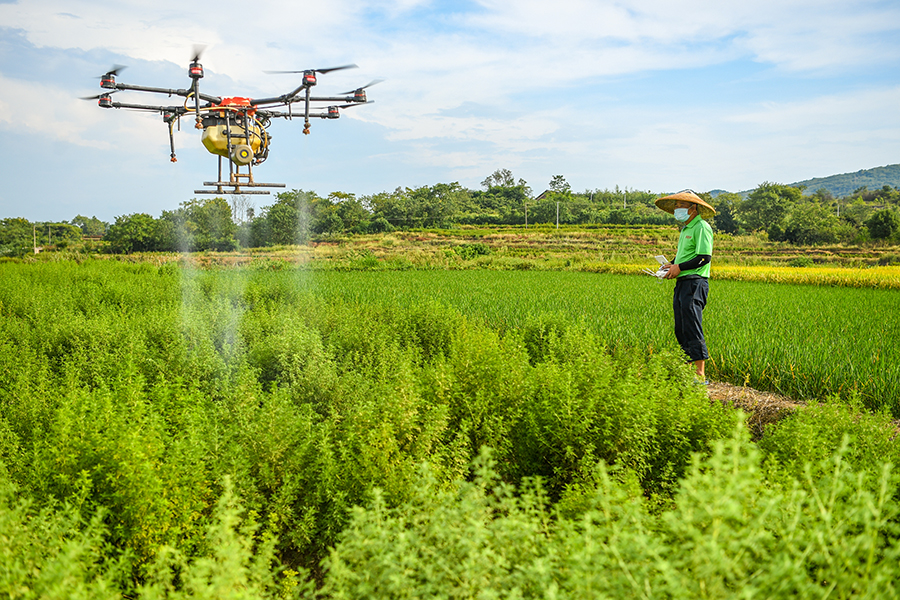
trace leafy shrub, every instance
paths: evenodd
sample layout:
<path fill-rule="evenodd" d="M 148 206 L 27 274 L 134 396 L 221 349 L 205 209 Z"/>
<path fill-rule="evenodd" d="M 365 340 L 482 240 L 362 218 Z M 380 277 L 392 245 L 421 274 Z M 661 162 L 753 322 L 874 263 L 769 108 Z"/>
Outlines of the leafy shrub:
<path fill-rule="evenodd" d="M 124 583 L 120 564 L 106 555 L 102 512 L 84 521 L 77 506 L 67 503 L 55 507 L 37 508 L 31 500 L 22 499 L 19 491 L 9 480 L 4 464 L 0 461 L 0 538 L 2 545 L 0 552 L 0 595 L 6 598 L 29 599 L 34 598 L 86 600 L 121 598 L 116 588 Z M 75 501 L 85 501 L 88 490 L 80 489 Z"/>
<path fill-rule="evenodd" d="M 308 573 L 338 597 L 357 586 L 422 582 L 460 594 L 583 597 L 600 588 L 612 595 L 699 597 L 703 594 L 777 596 L 784 590 L 811 597 L 825 579 L 847 589 L 872 589 L 887 598 L 892 576 L 896 483 L 881 463 L 895 456 L 881 416 L 865 420 L 826 404 L 818 421 L 791 419 L 761 441 L 762 455 L 739 432 L 723 443 L 736 418 L 692 384 L 692 372 L 666 347 L 634 340 L 653 340 L 654 323 L 639 331 L 571 319 L 573 286 L 559 285 L 558 300 L 540 306 L 498 295 L 491 279 L 466 279 L 455 301 L 444 280 L 397 273 L 389 283 L 426 286 L 449 295 L 410 299 L 375 273 L 349 272 L 336 279 L 295 269 L 200 269 L 88 260 L 80 264 L 5 265 L 0 293 L 0 489 L 0 538 L 11 583 L 35 590 L 67 569 L 72 594 L 104 598 L 111 589 L 133 597 L 297 596 Z M 321 571 L 320 561 L 336 543 L 335 554 L 351 571 Z M 471 281 L 480 281 L 488 293 L 473 298 Z M 485 445 L 493 448 L 493 458 L 477 458 Z M 590 299 L 597 299 L 596 278 L 590 276 Z M 298 571 L 278 573 L 280 561 Z"/>
<path fill-rule="evenodd" d="M 890 414 L 866 412 L 857 401 L 849 404 L 835 397 L 830 397 L 823 403 L 813 403 L 767 430 L 759 445 L 764 454 L 772 478 L 788 477 L 802 479 L 808 464 L 815 470 L 823 465 L 830 470 L 827 459 L 846 444 L 842 459 L 856 471 L 878 473 L 886 462 L 900 466 L 900 449 L 896 442 L 896 426 L 892 423 Z"/>
<path fill-rule="evenodd" d="M 890 208 L 886 208 L 873 213 L 866 221 L 866 225 L 873 239 L 887 239 L 893 237 L 900 229 L 900 214 L 895 210 Z"/>
<path fill-rule="evenodd" d="M 740 423 L 731 439 L 716 441 L 709 456 L 695 455 L 672 505 L 655 517 L 633 485 L 616 481 L 599 462 L 591 479 L 559 504 L 564 510 L 555 511 L 549 504 L 539 481 L 525 482 L 518 491 L 498 481 L 496 465 L 484 451 L 474 465 L 474 482 L 458 481 L 449 489 L 436 485 L 431 471 L 425 467 L 417 485 L 421 492 L 409 502 L 391 509 L 376 491 L 366 508 L 354 508 L 352 519 L 326 561 L 325 593 L 331 598 L 496 597 L 612 598 L 633 597 L 693 598 L 896 597 L 899 550 L 893 542 L 900 506 L 890 493 L 897 481 L 886 468 L 877 478 L 873 493 L 838 452 L 828 458 L 832 469 L 790 490 L 765 485 L 758 452 L 749 442 L 745 427 Z"/>
<path fill-rule="evenodd" d="M 726 434 L 731 429 L 733 414 L 717 404 L 709 402 L 705 393 L 691 383 L 691 376 L 675 356 L 667 353 L 645 356 L 623 350 L 615 354 L 608 352 L 596 336 L 578 327 L 565 328 L 557 321 L 553 326 L 531 329 L 541 332 L 540 342 L 525 343 L 536 363 L 528 378 L 528 392 L 521 409 L 522 415 L 513 432 L 515 464 L 522 475 L 542 475 L 554 494 L 592 468 L 599 461 L 635 472 L 646 493 L 669 496 L 689 463 L 691 453 L 706 450 L 710 442 Z"/>
<path fill-rule="evenodd" d="M 476 476 L 473 482 L 457 481 L 452 489 L 444 490 L 436 481 L 430 469 L 424 467 L 415 486 L 417 492 L 411 501 L 396 509 L 390 509 L 376 490 L 367 509 L 355 508 L 349 525 L 341 537 L 341 542 L 331 553 L 325 564 L 328 573 L 324 593 L 333 598 L 448 598 L 540 596 L 542 586 L 535 576 L 547 566 L 547 526 L 546 501 L 538 486 L 523 489 L 523 494 L 516 498 L 512 488 L 499 481 L 491 454 L 484 451 L 474 465 Z M 544 571 L 546 582 L 550 583 L 550 573 Z"/>
<path fill-rule="evenodd" d="M 802 268 L 811 267 L 815 264 L 811 257 L 805 256 L 800 256 L 792 258 L 788 261 L 789 266 L 794 267 Z"/>
<path fill-rule="evenodd" d="M 452 247 L 453 252 L 465 260 L 471 260 L 480 256 L 485 256 L 491 253 L 490 247 L 483 243 L 479 242 L 468 243 Z"/>
<path fill-rule="evenodd" d="M 272 536 L 260 532 L 253 514 L 245 512 L 232 488 L 230 480 L 225 479 L 223 492 L 207 527 L 202 555 L 192 560 L 173 548 L 163 548 L 152 565 L 151 574 L 139 590 L 141 600 L 174 600 L 189 599 L 229 600 L 282 598 L 309 594 L 309 587 L 297 585 L 296 572 L 287 573 L 279 582 Z"/>

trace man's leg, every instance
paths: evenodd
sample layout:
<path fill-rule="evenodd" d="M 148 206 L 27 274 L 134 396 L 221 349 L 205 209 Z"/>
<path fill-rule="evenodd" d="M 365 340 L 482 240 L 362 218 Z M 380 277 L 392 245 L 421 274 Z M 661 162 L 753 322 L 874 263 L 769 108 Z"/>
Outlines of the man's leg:
<path fill-rule="evenodd" d="M 680 316 L 676 316 L 677 328 L 676 335 L 685 353 L 694 364 L 698 377 L 705 380 L 705 360 L 709 357 L 702 328 L 702 312 L 706 303 L 708 292 L 708 281 L 704 279 L 691 279 L 678 282 L 675 303 L 675 307 L 680 310 Z"/>

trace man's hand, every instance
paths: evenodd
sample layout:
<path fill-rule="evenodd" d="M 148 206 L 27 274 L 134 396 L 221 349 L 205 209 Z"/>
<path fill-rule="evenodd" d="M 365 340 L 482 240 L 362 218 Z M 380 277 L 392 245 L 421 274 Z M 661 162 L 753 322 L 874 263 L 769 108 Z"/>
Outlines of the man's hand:
<path fill-rule="evenodd" d="M 670 263 L 661 267 L 667 270 L 666 275 L 665 273 L 664 279 L 670 279 L 677 278 L 681 271 L 681 269 L 675 264 Z"/>

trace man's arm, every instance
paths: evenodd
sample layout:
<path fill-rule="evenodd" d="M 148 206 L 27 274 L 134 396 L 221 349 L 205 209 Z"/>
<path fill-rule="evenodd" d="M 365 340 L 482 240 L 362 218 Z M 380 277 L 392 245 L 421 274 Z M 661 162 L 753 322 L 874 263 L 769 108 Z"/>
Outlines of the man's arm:
<path fill-rule="evenodd" d="M 711 255 L 698 255 L 691 259 L 680 264 L 671 264 L 661 267 L 668 270 L 664 278 L 669 279 L 677 278 L 682 271 L 695 269 L 703 266 L 711 261 Z"/>
<path fill-rule="evenodd" d="M 678 265 L 680 271 L 692 270 L 703 266 L 707 264 L 711 261 L 711 255 L 707 254 L 699 254 L 693 258 Z"/>

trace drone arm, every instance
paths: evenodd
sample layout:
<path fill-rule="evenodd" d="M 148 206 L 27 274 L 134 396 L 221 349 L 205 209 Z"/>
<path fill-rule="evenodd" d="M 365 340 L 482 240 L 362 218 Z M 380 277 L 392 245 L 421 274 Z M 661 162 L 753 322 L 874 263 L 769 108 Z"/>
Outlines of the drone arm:
<path fill-rule="evenodd" d="M 354 100 L 353 96 L 341 96 L 337 97 L 310 97 L 310 102 L 318 102 L 341 103 L 353 103 L 361 101 Z"/>
<path fill-rule="evenodd" d="M 172 89 L 151 87 L 134 85 L 130 84 L 116 83 L 115 89 L 120 90 L 137 91 L 181 96 L 186 98 L 194 92 L 193 88 L 191 89 Z M 205 94 L 199 94 L 199 98 L 205 101 L 215 104 L 219 104 L 223 100 L 219 97 Z"/>
<path fill-rule="evenodd" d="M 193 83 L 193 94 L 195 101 L 195 113 L 196 117 L 195 126 L 196 129 L 202 129 L 202 118 L 200 114 L 200 110 L 199 83 L 199 78 L 194 78 Z"/>
<path fill-rule="evenodd" d="M 286 104 L 297 101 L 303 100 L 303 98 L 297 98 L 297 95 L 304 89 L 309 89 L 307 83 L 302 85 L 289 93 L 277 97 L 257 99 L 253 99 L 249 102 L 252 106 L 256 106 L 264 104 Z"/>
<path fill-rule="evenodd" d="M 126 103 L 116 102 L 112 102 L 108 108 L 117 108 L 148 111 L 149 112 L 158 112 L 163 113 L 168 112 L 176 114 L 184 114 L 185 111 L 183 107 L 177 106 L 158 106 Z"/>

